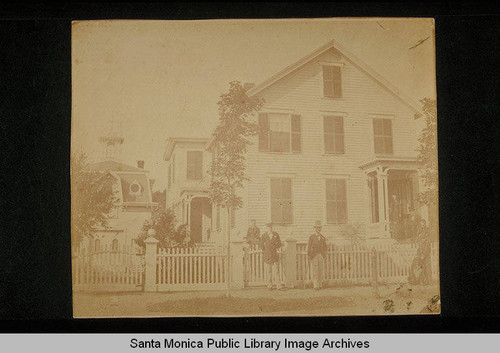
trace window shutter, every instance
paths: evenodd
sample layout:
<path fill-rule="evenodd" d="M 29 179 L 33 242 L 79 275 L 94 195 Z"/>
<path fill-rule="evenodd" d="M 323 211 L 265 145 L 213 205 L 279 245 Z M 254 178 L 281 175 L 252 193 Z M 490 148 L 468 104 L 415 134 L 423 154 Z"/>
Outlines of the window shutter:
<path fill-rule="evenodd" d="M 333 96 L 337 98 L 338 98 L 342 97 L 342 93 L 341 76 L 341 68 L 339 67 L 334 66 L 333 68 L 332 66 L 333 86 Z"/>
<path fill-rule="evenodd" d="M 200 180 L 202 179 L 203 158 L 203 152 L 199 151 L 195 152 L 195 179 Z"/>
<path fill-rule="evenodd" d="M 259 135 L 259 151 L 269 151 L 269 118 L 267 113 L 262 113 L 258 115 Z"/>
<path fill-rule="evenodd" d="M 292 115 L 291 120 L 291 130 L 292 148 L 292 152 L 301 152 L 301 124 L 300 115 Z"/>

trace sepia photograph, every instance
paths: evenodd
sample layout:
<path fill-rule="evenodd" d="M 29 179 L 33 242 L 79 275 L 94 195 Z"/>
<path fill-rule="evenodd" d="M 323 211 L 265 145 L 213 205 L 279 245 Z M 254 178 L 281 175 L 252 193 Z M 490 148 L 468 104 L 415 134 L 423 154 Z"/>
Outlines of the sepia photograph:
<path fill-rule="evenodd" d="M 326 18 L 318 19 L 204 20 L 163 21 L 143 20 L 106 20 L 72 22 L 71 229 L 73 312 L 74 318 L 162 317 L 347 316 L 439 314 L 441 310 L 439 258 L 437 124 L 434 20 L 430 18 Z"/>

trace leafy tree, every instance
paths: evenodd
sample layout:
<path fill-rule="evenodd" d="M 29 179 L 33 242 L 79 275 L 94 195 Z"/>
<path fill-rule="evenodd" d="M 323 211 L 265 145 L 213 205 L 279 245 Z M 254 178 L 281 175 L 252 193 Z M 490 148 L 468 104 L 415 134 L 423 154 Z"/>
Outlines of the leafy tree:
<path fill-rule="evenodd" d="M 107 173 L 88 169 L 87 154 L 81 150 L 72 154 L 70 166 L 71 182 L 71 205 L 72 209 L 71 214 L 71 234 L 73 244 L 77 244 L 86 237 L 92 237 L 98 228 L 109 228 L 109 215 L 118 205 L 118 199 L 115 197 L 113 189 L 114 178 Z"/>
<path fill-rule="evenodd" d="M 152 193 L 152 201 L 158 203 L 158 207 L 163 210 L 165 210 L 166 206 L 166 189 L 163 189 L 163 191 L 156 191 Z"/>
<path fill-rule="evenodd" d="M 427 206 L 429 211 L 429 217 L 431 232 L 433 234 L 437 234 L 437 218 L 438 196 L 438 168 L 437 145 L 437 117 L 436 100 L 427 98 L 421 100 L 424 122 L 424 127 L 418 141 L 420 144 L 417 150 L 417 159 L 420 171 L 420 176 L 424 186 L 424 190 L 419 194 L 419 202 Z"/>
<path fill-rule="evenodd" d="M 156 233 L 155 238 L 159 241 L 158 246 L 161 248 L 167 248 L 176 246 L 182 239 L 180 238 L 181 232 L 176 230 L 176 218 L 172 209 L 165 209 L 158 207 L 153 210 L 150 219 L 145 221 L 141 230 L 141 232 L 136 241 L 137 245 L 144 249 L 145 247 L 144 240 L 148 237 L 147 233 L 149 229 L 154 229 Z"/>
<path fill-rule="evenodd" d="M 242 188 L 244 180 L 249 180 L 246 176 L 245 154 L 250 143 L 249 137 L 258 133 L 258 125 L 250 120 L 251 116 L 261 108 L 263 100 L 256 97 L 249 97 L 240 82 L 232 81 L 228 92 L 222 94 L 218 103 L 219 111 L 219 121 L 213 133 L 213 141 L 216 151 L 209 172 L 211 176 L 211 183 L 210 196 L 213 203 L 225 205 L 227 213 L 227 219 L 230 220 L 230 214 L 242 206 L 242 198 L 237 195 L 237 189 Z M 227 273 L 230 273 L 230 222 L 227 222 Z M 229 296 L 230 283 L 228 279 L 227 286 L 227 296 Z"/>

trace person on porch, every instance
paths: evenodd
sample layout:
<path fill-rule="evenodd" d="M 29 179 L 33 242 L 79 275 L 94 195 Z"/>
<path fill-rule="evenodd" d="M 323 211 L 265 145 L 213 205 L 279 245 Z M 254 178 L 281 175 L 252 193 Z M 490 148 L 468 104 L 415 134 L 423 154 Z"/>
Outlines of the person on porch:
<path fill-rule="evenodd" d="M 327 251 L 326 238 L 321 234 L 322 226 L 321 221 L 316 221 L 314 227 L 315 233 L 310 236 L 308 242 L 307 253 L 312 266 L 313 285 L 315 290 L 319 290 L 323 287 L 324 277 L 324 271 Z"/>
<path fill-rule="evenodd" d="M 249 228 L 248 229 L 246 239 L 247 243 L 253 248 L 260 243 L 260 230 L 256 225 L 256 221 L 255 219 L 251 219 L 251 224 Z"/>
<path fill-rule="evenodd" d="M 267 231 L 261 236 L 259 244 L 261 249 L 263 250 L 263 258 L 265 270 L 267 274 L 268 280 L 267 286 L 269 290 L 275 289 L 282 290 L 281 284 L 279 280 L 279 272 L 278 268 L 279 264 L 279 256 L 277 251 L 282 246 L 281 242 L 280 237 L 278 233 L 273 231 L 273 223 L 270 221 L 266 223 Z"/>

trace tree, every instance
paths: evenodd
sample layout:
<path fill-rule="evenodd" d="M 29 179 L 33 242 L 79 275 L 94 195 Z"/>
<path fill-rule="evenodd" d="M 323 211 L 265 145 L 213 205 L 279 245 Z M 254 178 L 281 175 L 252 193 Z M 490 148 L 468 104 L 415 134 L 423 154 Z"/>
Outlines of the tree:
<path fill-rule="evenodd" d="M 71 231 L 72 241 L 74 245 L 79 243 L 86 237 L 92 237 L 98 228 L 109 229 L 109 215 L 118 205 L 118 201 L 113 190 L 114 179 L 110 174 L 98 171 L 88 169 L 87 154 L 81 150 L 72 154 L 70 163 L 71 185 Z"/>
<path fill-rule="evenodd" d="M 420 172 L 420 176 L 424 186 L 424 190 L 419 195 L 419 202 L 427 206 L 429 211 L 429 217 L 431 232 L 437 235 L 437 217 L 438 195 L 438 169 L 437 146 L 437 117 L 436 100 L 427 98 L 423 98 L 421 102 L 424 115 L 424 126 L 421 135 L 418 140 L 420 144 L 417 150 L 417 160 Z"/>
<path fill-rule="evenodd" d="M 163 189 L 163 191 L 156 191 L 152 193 L 152 201 L 158 203 L 158 207 L 163 210 L 165 210 L 166 206 L 166 189 Z"/>
<path fill-rule="evenodd" d="M 244 180 L 248 180 L 246 175 L 245 154 L 250 143 L 249 137 L 258 133 L 258 125 L 250 120 L 251 116 L 262 108 L 263 100 L 256 97 L 249 97 L 239 81 L 232 81 L 230 85 L 229 91 L 221 95 L 218 103 L 219 111 L 219 121 L 213 133 L 213 142 L 216 149 L 209 172 L 211 179 L 210 197 L 213 203 L 225 206 L 227 213 L 227 217 L 229 221 L 231 213 L 242 207 L 242 198 L 237 195 L 237 189 L 242 188 Z M 230 259 L 230 252 L 231 224 L 227 221 L 227 268 L 227 297 L 230 289 L 229 276 L 231 270 Z"/>
<path fill-rule="evenodd" d="M 176 218 L 172 209 L 166 209 L 158 207 L 153 210 L 150 219 L 145 221 L 141 230 L 141 232 L 136 241 L 137 245 L 144 249 L 145 247 L 144 240 L 148 237 L 147 233 L 149 229 L 154 229 L 156 233 L 155 238 L 159 241 L 158 246 L 161 248 L 168 248 L 176 246 L 183 239 L 179 237 L 182 235 L 181 229 L 176 229 Z"/>

